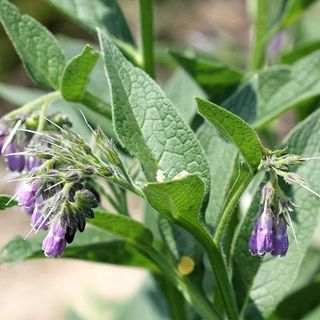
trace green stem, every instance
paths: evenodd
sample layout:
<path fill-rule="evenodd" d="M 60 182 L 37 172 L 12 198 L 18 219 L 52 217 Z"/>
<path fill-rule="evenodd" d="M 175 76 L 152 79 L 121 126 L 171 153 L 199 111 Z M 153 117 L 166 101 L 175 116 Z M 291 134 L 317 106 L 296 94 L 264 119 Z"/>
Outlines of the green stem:
<path fill-rule="evenodd" d="M 164 257 L 158 252 L 152 248 L 147 249 L 143 248 L 140 248 L 152 261 L 158 265 L 161 270 L 164 277 L 181 292 L 185 299 L 193 306 L 202 317 L 202 319 L 211 320 L 217 320 L 221 318 L 212 307 L 207 299 L 199 290 L 188 278 L 183 276 L 179 274 L 175 267 L 170 264 L 165 257 Z"/>
<path fill-rule="evenodd" d="M 153 79 L 155 76 L 154 54 L 153 41 L 153 0 L 140 0 L 140 20 L 141 38 L 142 52 L 143 68 Z"/>
<path fill-rule="evenodd" d="M 197 226 L 190 224 L 185 221 L 179 221 L 179 223 L 195 237 L 204 248 L 208 256 L 209 261 L 213 270 L 223 302 L 225 309 L 227 315 L 229 320 L 238 320 L 238 312 L 235 298 L 231 282 L 228 276 L 227 269 L 220 251 L 216 244 L 213 240 L 209 234 L 200 224 Z"/>
<path fill-rule="evenodd" d="M 185 307 L 185 303 L 184 298 L 180 292 L 165 278 L 161 276 L 155 276 L 155 278 L 158 284 L 162 291 L 164 297 L 167 303 L 168 309 L 169 309 L 170 319 L 175 320 L 185 320 L 187 317 Z"/>
<path fill-rule="evenodd" d="M 49 104 L 48 103 L 61 97 L 60 92 L 56 91 L 55 91 L 48 94 L 42 96 L 29 103 L 26 104 L 20 108 L 17 109 L 7 114 L 6 117 L 11 118 L 9 117 L 14 117 L 22 113 L 27 113 L 31 111 L 37 107 L 44 104 L 45 103 Z"/>
<path fill-rule="evenodd" d="M 45 124 L 45 117 L 47 116 L 48 106 L 48 101 L 45 101 L 42 106 L 41 109 L 40 117 L 39 120 L 37 130 L 37 132 L 39 132 L 43 131 Z"/>
<path fill-rule="evenodd" d="M 252 52 L 251 70 L 254 71 L 259 70 L 264 65 L 265 59 L 265 53 L 267 42 L 264 38 L 266 33 L 267 25 L 267 6 L 268 0 L 257 0 L 257 13 L 255 21 L 255 27 L 253 43 Z"/>
<path fill-rule="evenodd" d="M 225 206 L 222 213 L 222 217 L 217 228 L 214 238 L 214 242 L 218 245 L 221 245 L 222 239 L 226 229 L 228 225 L 234 210 L 236 206 L 239 202 L 241 196 L 248 186 L 251 181 L 253 177 L 253 173 L 246 167 L 241 169 L 240 173 L 233 185 L 227 197 Z"/>

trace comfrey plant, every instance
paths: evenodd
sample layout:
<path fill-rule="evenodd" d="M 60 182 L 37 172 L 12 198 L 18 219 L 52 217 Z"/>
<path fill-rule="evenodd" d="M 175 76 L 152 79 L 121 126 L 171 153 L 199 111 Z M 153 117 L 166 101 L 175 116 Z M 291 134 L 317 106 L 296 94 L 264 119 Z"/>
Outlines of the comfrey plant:
<path fill-rule="evenodd" d="M 318 250 L 313 235 L 319 221 L 320 117 L 319 109 L 314 111 L 314 98 L 319 95 L 320 53 L 301 50 L 289 59 L 298 61 L 284 66 L 267 66 L 267 60 L 278 63 L 281 52 L 277 49 L 268 60 L 268 48 L 277 34 L 290 33 L 289 26 L 295 22 L 309 5 L 297 0 L 287 1 L 279 10 L 270 29 L 266 15 L 270 3 L 265 0 L 257 1 L 250 70 L 247 75 L 241 70 L 194 51 L 170 50 L 161 57 L 171 67 L 173 58 L 177 71 L 162 90 L 155 79 L 152 0 L 140 0 L 141 34 L 141 50 L 137 47 L 117 1 L 75 0 L 72 6 L 63 1 L 48 1 L 95 36 L 100 49 L 79 40 L 64 38 L 58 41 L 46 28 L 27 15 L 21 15 L 16 7 L 7 0 L 0 0 L 0 21 L 12 42 L 32 80 L 45 91 L 5 86 L 6 97 L 18 107 L 0 119 L 0 139 L 1 155 L 9 172 L 2 180 L 19 182 L 14 196 L 0 196 L 0 210 L 18 205 L 30 215 L 31 228 L 24 238 L 16 237 L 2 248 L 0 262 L 11 262 L 42 256 L 72 258 L 138 267 L 148 269 L 155 280 L 153 285 L 166 301 L 165 310 L 159 310 L 159 320 L 164 314 L 173 319 L 299 319 L 318 304 L 318 295 L 311 290 L 307 297 L 316 303 L 297 309 L 291 301 L 299 296 L 299 305 L 303 303 L 306 291 L 317 286 Z M 279 147 L 269 123 L 297 105 L 306 118 L 297 125 Z M 138 197 L 147 204 L 139 222 L 132 217 L 131 197 Z M 62 47 L 79 52 L 75 57 Z M 141 310 L 143 318 L 152 318 L 145 311 Z M 29 92 L 28 99 L 24 99 L 25 92 Z M 30 103 L 29 96 L 37 96 Z"/>

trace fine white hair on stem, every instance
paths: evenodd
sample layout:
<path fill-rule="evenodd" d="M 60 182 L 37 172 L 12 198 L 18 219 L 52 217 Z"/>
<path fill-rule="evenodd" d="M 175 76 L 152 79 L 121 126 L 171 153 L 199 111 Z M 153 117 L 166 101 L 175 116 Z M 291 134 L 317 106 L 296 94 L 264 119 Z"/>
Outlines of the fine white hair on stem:
<path fill-rule="evenodd" d="M 92 132 L 95 137 L 96 135 L 96 133 L 90 125 L 87 120 L 87 119 L 81 109 L 79 109 L 80 112 L 85 122 L 88 127 Z"/>
<path fill-rule="evenodd" d="M 24 151 L 22 152 L 17 152 L 5 154 L 2 156 L 6 157 L 10 156 L 23 155 L 30 155 L 30 151 Z"/>
<path fill-rule="evenodd" d="M 320 156 L 316 156 L 318 157 L 307 157 L 302 159 L 305 160 L 307 161 L 310 160 L 320 160 Z"/>
<path fill-rule="evenodd" d="M 60 126 L 58 125 L 54 122 L 48 118 L 44 116 L 42 116 L 43 118 L 56 127 L 60 130 L 64 132 L 65 133 L 67 133 L 66 130 L 65 130 Z"/>
<path fill-rule="evenodd" d="M 20 129 L 17 129 L 17 131 L 28 132 L 28 133 L 32 133 L 36 135 L 47 136 L 47 134 L 40 132 L 39 132 L 32 130 L 22 128 L 18 128 Z"/>
<path fill-rule="evenodd" d="M 4 154 L 4 152 L 8 146 L 12 141 L 16 133 L 16 132 L 20 126 L 22 122 L 20 118 L 16 123 L 14 127 L 10 133 L 5 143 L 2 148 L 1 153 Z"/>
<path fill-rule="evenodd" d="M 303 184 L 299 184 L 299 185 L 308 191 L 320 198 L 320 194 L 313 190 L 308 186 Z"/>
<path fill-rule="evenodd" d="M 65 180 L 61 180 L 63 181 L 60 181 L 57 183 L 45 189 L 44 192 L 47 191 L 48 191 L 61 184 L 65 182 Z"/>
<path fill-rule="evenodd" d="M 289 213 L 287 213 L 287 216 L 290 228 L 291 228 L 295 241 L 297 248 L 298 249 L 299 249 L 299 245 L 298 241 L 293 225 L 292 220 Z"/>

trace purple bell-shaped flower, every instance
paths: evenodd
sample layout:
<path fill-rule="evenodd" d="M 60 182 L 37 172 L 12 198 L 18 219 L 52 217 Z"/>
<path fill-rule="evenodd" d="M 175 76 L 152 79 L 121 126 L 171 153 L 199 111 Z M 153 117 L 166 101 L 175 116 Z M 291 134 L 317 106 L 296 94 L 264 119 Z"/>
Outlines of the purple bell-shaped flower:
<path fill-rule="evenodd" d="M 284 218 L 281 216 L 278 220 L 277 218 L 275 222 L 273 228 L 273 249 L 270 253 L 274 256 L 285 256 L 287 252 L 289 244 L 288 236 L 287 231 L 287 224 Z"/>
<path fill-rule="evenodd" d="M 59 219 L 51 225 L 48 233 L 42 244 L 42 248 L 46 257 L 57 257 L 61 255 L 66 247 L 67 242 L 66 242 L 65 238 L 66 232 L 66 228 L 62 226 L 60 219 Z"/>
<path fill-rule="evenodd" d="M 44 208 L 43 201 L 42 197 L 36 199 L 35 207 L 31 217 L 31 223 L 32 227 L 36 230 L 40 229 L 47 230 L 48 228 L 47 221 L 43 221 L 45 220 L 45 218 L 42 213 Z"/>
<path fill-rule="evenodd" d="M 40 166 L 41 164 L 42 166 L 43 161 L 40 159 L 36 157 L 32 156 L 28 156 L 26 162 L 26 166 L 28 171 L 32 171 L 32 169 L 33 169 Z"/>
<path fill-rule="evenodd" d="M 7 145 L 7 146 L 3 152 L 3 153 L 7 155 L 6 160 L 7 166 L 10 171 L 15 171 L 22 172 L 25 166 L 25 156 L 20 154 L 16 154 L 16 156 L 14 153 L 22 152 L 24 151 L 24 147 L 23 145 L 19 145 L 19 146 L 13 141 Z"/>
<path fill-rule="evenodd" d="M 270 208 L 265 207 L 262 213 L 257 217 L 252 234 L 249 241 L 249 249 L 252 255 L 257 255 L 262 256 L 266 253 L 271 252 L 273 248 L 273 228 L 274 220 L 272 212 Z"/>

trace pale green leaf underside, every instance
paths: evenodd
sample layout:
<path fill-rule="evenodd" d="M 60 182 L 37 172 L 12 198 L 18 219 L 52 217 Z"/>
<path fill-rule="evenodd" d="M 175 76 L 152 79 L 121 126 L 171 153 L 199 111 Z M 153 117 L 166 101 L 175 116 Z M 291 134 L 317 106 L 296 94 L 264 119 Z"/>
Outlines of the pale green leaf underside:
<path fill-rule="evenodd" d="M 222 104 L 225 108 L 239 116 L 247 122 L 252 124 L 256 128 L 261 127 L 278 117 L 289 109 L 308 99 L 320 95 L 320 89 L 319 75 L 320 71 L 320 51 L 316 51 L 295 63 L 291 66 L 276 66 L 260 72 L 255 75 L 226 101 Z"/>
<path fill-rule="evenodd" d="M 253 317 L 256 319 L 265 318 L 270 315 L 275 308 L 278 302 L 282 300 L 294 283 L 299 271 L 300 266 L 304 257 L 315 229 L 319 221 L 319 198 L 300 187 L 293 187 L 291 190 L 291 197 L 293 201 L 297 206 L 296 211 L 293 215 L 294 225 L 298 240 L 299 248 L 295 244 L 291 231 L 289 229 L 289 237 L 290 245 L 288 253 L 285 258 L 278 258 L 266 257 L 263 262 L 256 275 L 253 273 L 246 275 L 254 280 L 250 294 L 250 301 L 247 313 L 248 318 Z M 320 155 L 320 109 L 299 125 L 294 130 L 289 137 L 286 144 L 288 146 L 290 153 L 299 154 L 303 154 L 306 156 Z M 297 173 L 306 179 L 311 188 L 319 193 L 319 182 L 318 177 L 315 173 L 320 171 L 320 161 L 311 161 L 298 168 Z"/>
<path fill-rule="evenodd" d="M 92 47 L 90 45 L 86 45 L 81 53 L 70 60 L 67 64 L 64 70 L 61 83 L 61 93 L 63 97 L 67 100 L 72 101 L 80 101 L 84 96 L 91 72 L 95 65 L 99 57 L 99 53 L 93 51 Z"/>
<path fill-rule="evenodd" d="M 155 181 L 157 170 L 161 169 L 167 178 L 171 179 L 184 170 L 190 173 L 198 173 L 208 187 L 210 179 L 208 165 L 205 155 L 198 141 L 191 130 L 180 117 L 172 104 L 165 96 L 158 85 L 144 72 L 127 61 L 105 33 L 100 30 L 99 35 L 112 94 L 113 114 L 114 127 L 120 142 L 141 162 L 145 175 L 149 181 Z"/>
<path fill-rule="evenodd" d="M 62 0 L 46 0 L 49 2 L 60 10 L 88 31 L 95 34 L 97 27 L 108 32 L 112 36 L 121 41 L 132 44 L 134 43 L 131 33 L 121 10 L 116 0 Z"/>
<path fill-rule="evenodd" d="M 59 88 L 61 74 L 65 63 L 65 59 L 63 54 L 59 47 L 58 43 L 52 34 L 38 22 L 29 16 L 21 15 L 15 6 L 5 0 L 0 0 L 0 20 L 4 27 L 20 57 L 33 80 L 40 85 L 48 88 L 55 89 Z"/>
<path fill-rule="evenodd" d="M 244 158 L 250 168 L 254 171 L 256 170 L 260 163 L 262 155 L 262 147 L 259 139 L 255 131 L 246 123 L 242 119 L 228 111 L 208 101 L 197 98 L 197 101 L 200 113 L 211 123 L 225 136 L 232 141 Z"/>

